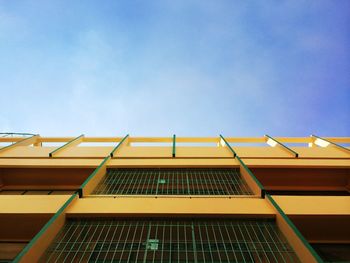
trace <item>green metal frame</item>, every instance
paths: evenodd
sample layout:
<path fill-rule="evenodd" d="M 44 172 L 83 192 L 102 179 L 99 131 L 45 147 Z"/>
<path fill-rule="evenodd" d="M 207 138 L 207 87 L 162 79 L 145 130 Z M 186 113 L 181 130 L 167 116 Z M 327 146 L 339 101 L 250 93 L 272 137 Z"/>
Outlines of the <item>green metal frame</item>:
<path fill-rule="evenodd" d="M 79 188 L 78 190 L 79 196 L 79 198 L 82 198 L 83 196 L 83 189 L 87 184 L 95 175 L 107 161 L 111 158 L 109 154 L 108 156 L 104 158 L 104 159 L 100 164 L 93 172 L 83 183 Z"/>
<path fill-rule="evenodd" d="M 77 195 L 77 193 L 76 193 L 72 195 L 64 204 L 50 219 L 34 237 L 24 248 L 16 257 L 13 261 L 15 263 L 19 263 L 22 258 L 32 247 L 37 241 L 53 223 L 58 217 L 58 216 L 62 214 L 63 212 L 68 206 L 75 198 Z"/>
<path fill-rule="evenodd" d="M 239 262 L 300 262 L 295 252 L 279 229 L 273 219 L 144 219 L 117 219 L 99 218 L 77 219 L 70 218 L 47 250 L 42 260 L 44 262 L 128 262 L 132 263 L 161 262 L 186 262 L 190 263 L 209 262 L 220 262 L 224 263 Z"/>
<path fill-rule="evenodd" d="M 10 145 L 0 148 L 0 152 L 1 151 L 8 148 L 15 146 L 15 145 L 27 140 L 28 140 L 34 137 L 39 135 L 40 134 L 37 134 L 33 135 L 29 137 L 25 138 Z"/>
<path fill-rule="evenodd" d="M 266 195 L 267 199 L 268 199 L 282 217 L 286 222 L 292 229 L 305 246 L 310 252 L 316 260 L 317 262 L 322 263 L 324 262 L 314 249 L 312 247 L 302 234 L 300 232 L 294 224 L 289 218 L 283 211 L 280 207 L 272 197 L 271 195 L 267 194 Z"/>
<path fill-rule="evenodd" d="M 266 135 L 264 136 L 274 141 L 278 144 L 284 148 L 288 151 L 295 155 L 296 158 L 298 158 L 299 154 L 285 145 L 280 142 L 274 138 L 268 135 Z"/>
<path fill-rule="evenodd" d="M 176 136 L 174 133 L 173 138 L 172 154 L 172 157 L 176 157 Z"/>
<path fill-rule="evenodd" d="M 237 159 L 242 166 L 252 178 L 259 187 L 261 190 L 261 197 L 264 198 L 265 194 L 265 189 L 263 185 L 260 182 L 255 176 L 252 172 L 245 164 L 237 154 L 232 148 L 222 135 L 221 136 L 220 134 L 221 140 L 222 138 L 226 145 L 230 150 L 233 154 L 234 156 L 232 157 L 237 158 Z"/>
<path fill-rule="evenodd" d="M 107 173 L 91 194 L 96 195 L 153 195 L 157 196 L 162 195 L 189 195 L 193 196 L 200 195 L 249 195 L 253 196 L 251 190 L 241 176 L 239 169 L 235 168 L 120 168 L 116 169 L 108 169 Z"/>
<path fill-rule="evenodd" d="M 129 136 L 129 134 L 127 134 L 117 145 L 111 152 L 110 155 L 111 158 L 115 157 L 114 156 L 115 151 L 119 148 L 122 144 Z"/>
<path fill-rule="evenodd" d="M 54 153 L 65 147 L 75 141 L 79 139 L 85 135 L 83 134 L 71 140 L 65 144 L 61 146 L 53 151 L 49 153 L 49 157 L 52 157 Z"/>
<path fill-rule="evenodd" d="M 350 153 L 350 149 L 349 149 L 338 144 L 323 138 L 315 135 L 311 135 L 311 136 L 327 142 L 337 147 L 347 151 Z"/>

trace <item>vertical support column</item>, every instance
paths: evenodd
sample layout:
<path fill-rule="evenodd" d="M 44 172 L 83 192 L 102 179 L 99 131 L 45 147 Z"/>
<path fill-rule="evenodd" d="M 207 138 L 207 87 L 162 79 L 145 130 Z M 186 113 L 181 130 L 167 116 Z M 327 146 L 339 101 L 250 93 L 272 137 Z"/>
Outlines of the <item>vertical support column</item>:
<path fill-rule="evenodd" d="M 176 136 L 174 133 L 173 138 L 172 154 L 172 157 L 176 157 Z"/>

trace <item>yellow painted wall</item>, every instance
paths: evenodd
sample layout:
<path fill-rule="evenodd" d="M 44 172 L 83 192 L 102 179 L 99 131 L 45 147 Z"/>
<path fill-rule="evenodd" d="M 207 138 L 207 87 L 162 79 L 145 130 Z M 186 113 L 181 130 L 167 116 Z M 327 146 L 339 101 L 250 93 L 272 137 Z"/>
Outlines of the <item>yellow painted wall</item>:
<path fill-rule="evenodd" d="M 299 153 L 299 158 L 346 158 L 350 159 L 350 150 L 348 153 L 338 148 L 334 147 L 324 147 L 326 148 L 320 147 L 292 147 L 290 148 Z"/>
<path fill-rule="evenodd" d="M 350 215 L 350 196 L 273 196 L 273 198 L 282 209 L 287 215 Z"/>
<path fill-rule="evenodd" d="M 72 158 L 70 157 L 77 158 L 103 158 L 107 156 L 113 149 L 113 147 L 101 147 L 87 146 L 84 146 L 80 147 L 69 147 L 58 152 L 55 156 L 55 158 L 59 157 L 66 158 Z"/>
<path fill-rule="evenodd" d="M 22 157 L 28 157 L 35 158 L 48 157 L 49 153 L 50 152 L 57 148 L 55 147 L 45 147 L 33 146 L 35 147 L 27 146 L 17 146 L 15 147 L 7 150 L 3 152 L 0 151 L 0 158 L 3 157 L 17 157 L 15 158 Z"/>
<path fill-rule="evenodd" d="M 116 158 L 109 161 L 108 163 L 108 167 L 175 167 L 173 166 L 182 167 L 239 167 L 239 162 L 235 159 L 231 158 L 223 159 L 182 159 L 178 158 L 158 159 L 120 159 Z"/>
<path fill-rule="evenodd" d="M 132 215 L 139 214 L 150 215 L 162 214 L 185 215 L 205 214 L 232 215 L 242 215 L 247 216 L 251 215 L 260 216 L 273 216 L 274 212 L 272 209 L 264 199 L 256 198 L 198 198 L 175 198 L 167 197 L 161 198 L 147 197 L 149 198 L 136 197 L 110 198 L 112 197 L 98 198 L 88 197 L 79 200 L 67 210 L 67 214 L 76 216 L 94 214 L 101 215 L 120 215 L 127 214 Z"/>
<path fill-rule="evenodd" d="M 125 146 L 118 149 L 117 155 L 118 157 L 127 158 L 146 157 L 150 158 L 151 157 L 155 158 L 160 157 L 168 157 L 168 158 L 172 156 L 172 148 L 170 147 L 151 147 L 153 146 L 148 147 L 144 147 L 140 146 L 136 147 L 129 146 Z"/>
<path fill-rule="evenodd" d="M 291 153 L 287 152 L 279 147 L 233 147 L 233 148 L 240 157 L 245 158 L 292 158 L 294 157 Z"/>
<path fill-rule="evenodd" d="M 69 195 L 0 195 L 0 214 L 45 214 L 50 213 L 55 214 L 62 206 L 71 196 Z"/>

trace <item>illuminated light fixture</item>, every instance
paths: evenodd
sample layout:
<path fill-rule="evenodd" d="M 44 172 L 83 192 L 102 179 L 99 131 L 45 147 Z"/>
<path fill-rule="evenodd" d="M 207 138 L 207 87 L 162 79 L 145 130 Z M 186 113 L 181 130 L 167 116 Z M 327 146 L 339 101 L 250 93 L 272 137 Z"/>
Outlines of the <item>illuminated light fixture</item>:
<path fill-rule="evenodd" d="M 268 144 L 272 147 L 275 147 L 278 143 L 270 138 L 268 138 L 267 143 Z"/>
<path fill-rule="evenodd" d="M 326 141 L 319 138 L 316 138 L 314 142 L 314 144 L 315 144 L 321 147 L 327 147 L 330 143 Z"/>
<path fill-rule="evenodd" d="M 225 141 L 222 139 L 220 141 L 220 145 L 223 147 L 227 146 L 226 145 Z"/>

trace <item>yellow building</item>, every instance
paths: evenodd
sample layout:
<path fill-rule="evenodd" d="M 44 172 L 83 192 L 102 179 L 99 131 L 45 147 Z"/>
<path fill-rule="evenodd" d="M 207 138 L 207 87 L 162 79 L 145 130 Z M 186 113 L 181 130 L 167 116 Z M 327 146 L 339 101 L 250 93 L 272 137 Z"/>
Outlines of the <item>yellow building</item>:
<path fill-rule="evenodd" d="M 314 135 L 309 137 L 271 137 L 267 135 L 255 138 L 231 137 L 194 138 L 172 136 L 168 138 L 120 137 L 43 137 L 32 134 L 13 134 L 7 133 L 0 136 L 0 262 L 247 262 L 350 262 L 350 138 L 322 138 Z"/>

